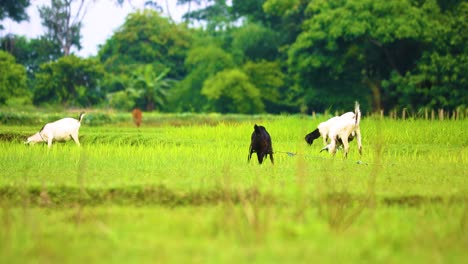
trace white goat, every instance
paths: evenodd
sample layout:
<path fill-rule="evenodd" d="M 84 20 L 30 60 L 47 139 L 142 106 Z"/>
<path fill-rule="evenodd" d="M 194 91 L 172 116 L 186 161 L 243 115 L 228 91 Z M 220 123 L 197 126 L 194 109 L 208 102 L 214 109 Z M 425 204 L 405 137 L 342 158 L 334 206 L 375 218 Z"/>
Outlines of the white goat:
<path fill-rule="evenodd" d="M 361 138 L 360 125 L 361 113 L 359 107 L 359 103 L 355 101 L 355 109 L 354 113 L 343 115 L 329 127 L 328 137 L 332 141 L 320 151 L 327 150 L 334 155 L 338 146 L 342 144 L 344 149 L 344 156 L 346 159 L 349 149 L 349 142 L 355 137 L 357 138 L 358 150 L 362 156 L 362 145 Z"/>
<path fill-rule="evenodd" d="M 82 112 L 80 115 L 78 120 L 74 118 L 64 118 L 51 123 L 48 123 L 41 128 L 41 130 L 28 138 L 25 144 L 34 144 L 40 142 L 47 142 L 49 149 L 52 145 L 52 141 L 65 141 L 73 139 L 78 146 L 80 145 L 78 135 L 81 122 L 85 114 Z"/>
<path fill-rule="evenodd" d="M 340 116 L 336 116 L 331 118 L 326 121 L 320 123 L 314 131 L 306 135 L 305 138 L 306 142 L 310 145 L 312 144 L 314 140 L 320 137 L 322 137 L 324 146 L 328 144 L 329 132 L 331 128 L 335 123 L 339 123 L 341 119 L 349 119 L 354 118 L 355 114 L 356 113 L 350 112 L 346 112 L 348 113 L 345 113 Z"/>

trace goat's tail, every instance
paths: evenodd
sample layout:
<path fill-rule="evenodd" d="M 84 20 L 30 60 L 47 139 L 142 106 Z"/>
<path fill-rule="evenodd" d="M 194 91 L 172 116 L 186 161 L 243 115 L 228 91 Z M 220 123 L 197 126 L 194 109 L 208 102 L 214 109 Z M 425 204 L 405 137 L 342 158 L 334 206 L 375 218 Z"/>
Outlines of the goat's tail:
<path fill-rule="evenodd" d="M 355 125 L 359 125 L 360 123 L 361 115 L 360 106 L 358 102 L 359 101 L 355 101 Z"/>
<path fill-rule="evenodd" d="M 84 112 L 81 112 L 79 118 L 78 119 L 81 124 L 81 122 L 85 114 Z"/>

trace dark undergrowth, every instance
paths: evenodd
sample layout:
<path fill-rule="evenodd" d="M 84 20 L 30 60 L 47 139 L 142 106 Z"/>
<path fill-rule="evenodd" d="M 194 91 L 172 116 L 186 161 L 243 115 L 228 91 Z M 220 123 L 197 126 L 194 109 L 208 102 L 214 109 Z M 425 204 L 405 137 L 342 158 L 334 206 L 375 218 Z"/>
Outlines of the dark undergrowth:
<path fill-rule="evenodd" d="M 127 133 L 123 132 L 118 134 L 114 133 L 103 134 L 97 133 L 88 134 L 79 136 L 80 142 L 83 145 L 94 145 L 98 144 L 103 145 L 119 145 L 140 146 L 157 145 L 164 144 L 177 146 L 181 145 L 194 144 L 194 141 L 187 138 L 167 140 L 163 140 L 154 136 L 150 134 L 142 135 L 135 136 L 135 133 Z M 24 143 L 31 134 L 24 133 L 20 132 L 0 132 L 0 142 L 20 143 Z M 56 144 L 67 143 L 65 142 L 53 142 Z M 45 145 L 45 141 L 43 144 Z"/>
<path fill-rule="evenodd" d="M 199 206 L 214 205 L 228 201 L 234 204 L 240 204 L 245 200 L 266 206 L 270 205 L 281 206 L 292 206 L 292 201 L 283 197 L 269 193 L 262 193 L 256 188 L 241 190 L 232 190 L 220 188 L 211 190 L 195 190 L 187 192 L 171 190 L 162 185 L 157 186 L 129 186 L 117 188 L 85 188 L 64 186 L 50 187 L 30 186 L 26 187 L 14 186 L 4 186 L 0 188 L 0 204 L 15 206 L 62 207 L 67 207 L 79 204 L 91 206 L 108 205 L 141 206 L 155 205 L 171 207 L 184 206 Z M 407 196 L 385 197 L 376 197 L 377 204 L 384 206 L 416 207 L 433 204 L 463 204 L 468 202 L 468 195 L 434 196 L 409 195 Z M 364 195 L 358 195 L 345 192 L 326 193 L 321 197 L 304 197 L 305 202 L 312 206 L 324 203 L 331 205 L 336 204 L 352 207 L 368 198 Z"/>
<path fill-rule="evenodd" d="M 5 142 L 14 142 L 25 141 L 26 138 L 32 135 L 24 133 L 6 132 L 4 132 L 6 133 L 0 133 L 0 142 L 4 141 Z"/>

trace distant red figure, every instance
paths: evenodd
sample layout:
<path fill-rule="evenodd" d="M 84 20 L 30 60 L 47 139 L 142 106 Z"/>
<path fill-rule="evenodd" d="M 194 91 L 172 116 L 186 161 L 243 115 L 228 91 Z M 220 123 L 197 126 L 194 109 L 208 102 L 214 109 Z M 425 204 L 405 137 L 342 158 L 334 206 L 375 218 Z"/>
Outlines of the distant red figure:
<path fill-rule="evenodd" d="M 142 122 L 142 112 L 139 108 L 135 108 L 134 110 L 133 108 L 132 114 L 133 120 L 136 126 L 139 127 L 140 127 L 140 126 Z"/>

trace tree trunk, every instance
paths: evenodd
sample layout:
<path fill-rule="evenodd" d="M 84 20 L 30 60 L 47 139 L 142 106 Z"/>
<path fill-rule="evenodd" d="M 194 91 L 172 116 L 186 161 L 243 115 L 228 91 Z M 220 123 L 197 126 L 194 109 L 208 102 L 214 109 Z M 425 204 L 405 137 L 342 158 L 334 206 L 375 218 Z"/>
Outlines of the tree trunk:
<path fill-rule="evenodd" d="M 149 113 L 150 112 L 154 110 L 155 106 L 155 105 L 154 101 L 150 100 L 147 100 L 146 109 Z"/>
<path fill-rule="evenodd" d="M 380 87 L 381 81 L 379 80 L 371 80 L 370 78 L 366 77 L 364 80 L 364 82 L 370 89 L 372 93 L 373 102 L 372 106 L 373 108 L 373 112 L 380 112 L 382 103 L 381 98 L 381 91 Z"/>

